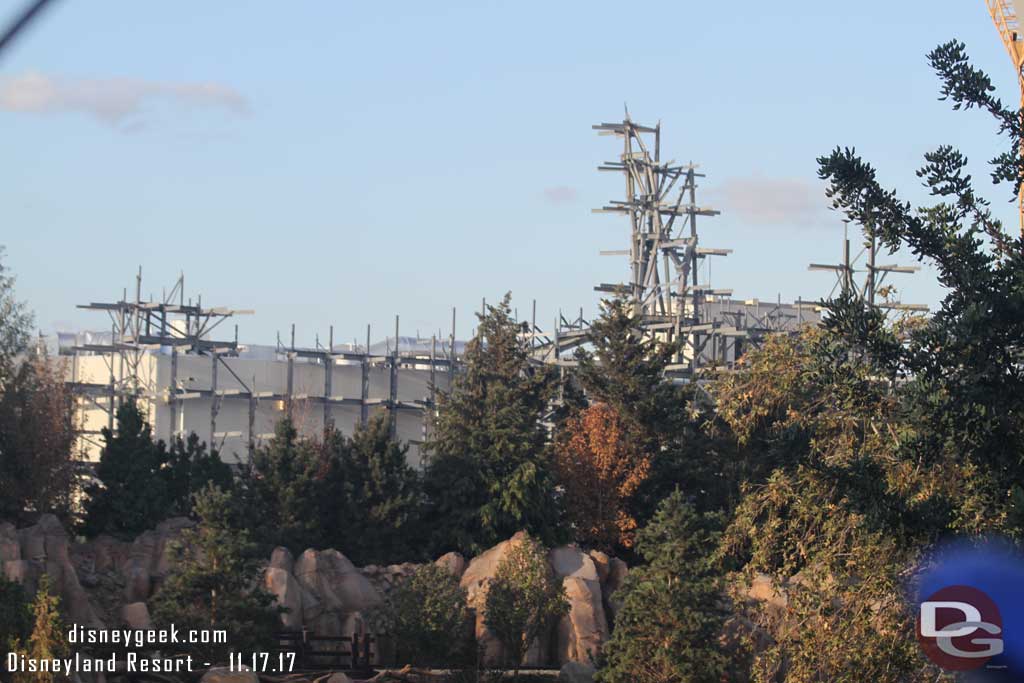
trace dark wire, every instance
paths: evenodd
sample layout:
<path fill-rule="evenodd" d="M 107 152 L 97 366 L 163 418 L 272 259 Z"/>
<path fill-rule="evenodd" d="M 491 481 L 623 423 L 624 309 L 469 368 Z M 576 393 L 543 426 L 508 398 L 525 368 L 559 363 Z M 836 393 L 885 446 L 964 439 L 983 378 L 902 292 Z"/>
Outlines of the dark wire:
<path fill-rule="evenodd" d="M 36 0 L 5 30 L 0 38 L 0 55 L 4 50 L 16 37 L 41 11 L 51 0 Z"/>

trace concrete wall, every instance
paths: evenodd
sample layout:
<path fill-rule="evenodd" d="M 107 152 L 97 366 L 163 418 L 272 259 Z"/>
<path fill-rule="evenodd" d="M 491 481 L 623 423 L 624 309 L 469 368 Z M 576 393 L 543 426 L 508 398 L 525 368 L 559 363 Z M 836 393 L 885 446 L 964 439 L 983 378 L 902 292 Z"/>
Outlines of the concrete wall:
<path fill-rule="evenodd" d="M 172 424 L 173 411 L 170 400 L 172 356 L 164 353 L 148 353 L 143 357 L 139 372 L 146 380 L 143 403 L 156 438 L 170 440 L 175 434 L 196 432 L 207 443 L 211 442 L 211 398 L 207 396 L 186 398 L 177 402 L 177 415 Z M 217 369 L 217 390 L 246 392 L 243 382 L 256 394 L 287 394 L 287 359 L 265 360 L 225 357 Z M 293 371 L 293 419 L 303 436 L 320 436 L 324 417 L 323 404 L 315 399 L 325 397 L 325 367 L 319 363 L 296 358 Z M 220 396 L 216 425 L 216 443 L 225 462 L 237 462 L 246 458 L 249 430 L 249 401 L 247 396 Z M 212 389 L 213 359 L 207 356 L 177 355 L 177 385 L 186 394 Z M 399 402 L 422 401 L 430 397 L 430 366 L 399 367 L 397 383 Z M 360 400 L 362 369 L 358 362 L 336 361 L 331 370 L 331 397 Z M 286 401 L 269 398 L 257 398 L 253 435 L 268 437 L 285 413 Z M 74 360 L 72 373 L 75 381 L 102 384 L 109 380 L 108 357 L 81 355 Z M 425 410 L 401 409 L 397 411 L 396 432 L 401 441 L 421 442 L 425 434 Z M 335 404 L 330 406 L 329 417 L 343 433 L 351 434 L 360 422 L 361 405 Z M 381 364 L 369 367 L 369 402 L 389 399 L 390 394 L 390 369 Z M 85 430 L 98 430 L 108 424 L 104 409 L 81 400 L 81 414 Z M 100 437 L 91 436 L 84 446 L 90 459 L 99 459 Z M 419 444 L 413 442 L 408 453 L 410 464 L 420 466 Z M 434 377 L 439 390 L 448 388 L 448 373 L 439 369 Z M 370 416 L 386 409 L 379 404 L 370 407 Z"/>

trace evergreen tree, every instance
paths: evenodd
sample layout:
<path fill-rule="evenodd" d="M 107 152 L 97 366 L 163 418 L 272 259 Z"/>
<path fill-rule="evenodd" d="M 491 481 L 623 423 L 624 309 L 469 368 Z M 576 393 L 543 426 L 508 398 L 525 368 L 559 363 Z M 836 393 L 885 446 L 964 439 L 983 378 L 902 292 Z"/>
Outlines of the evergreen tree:
<path fill-rule="evenodd" d="M 322 481 L 320 495 L 320 519 L 324 520 L 324 536 L 331 546 L 342 549 L 357 564 L 385 564 L 416 559 L 425 552 L 419 521 L 423 506 L 420 478 L 406 460 L 407 447 L 391 437 L 388 415 L 374 416 L 365 427 L 360 426 L 351 438 L 335 433 L 327 436 L 328 470 Z"/>
<path fill-rule="evenodd" d="M 430 520 L 435 531 L 435 545 L 438 550 L 454 549 L 471 553 L 489 547 L 523 529 L 550 543 L 560 534 L 560 520 L 547 448 L 547 433 L 541 421 L 557 386 L 551 369 L 530 363 L 529 349 L 520 336 L 520 328 L 511 318 L 510 298 L 508 294 L 498 306 L 488 306 L 486 314 L 480 316 L 476 337 L 467 345 L 464 374 L 459 375 L 450 391 L 439 392 L 437 416 L 429 442 L 426 481 L 428 496 L 432 503 Z"/>
<path fill-rule="evenodd" d="M 642 525 L 653 515 L 659 502 L 679 486 L 703 509 L 718 510 L 727 498 L 730 485 L 720 468 L 721 460 L 711 457 L 724 446 L 701 429 L 703 422 L 715 419 L 712 412 L 693 401 L 693 392 L 667 380 L 664 374 L 680 349 L 678 344 L 668 344 L 642 332 L 639 318 L 626 298 L 602 301 L 602 310 L 588 331 L 588 346 L 577 350 L 576 378 L 591 402 L 604 404 L 614 409 L 624 437 L 635 454 L 634 462 L 647 462 L 643 477 L 622 500 L 623 510 L 627 517 Z"/>
<path fill-rule="evenodd" d="M 195 510 L 199 520 L 197 527 L 185 531 L 176 546 L 177 561 L 172 572 L 151 601 L 154 622 L 165 627 L 172 623 L 182 629 L 224 630 L 228 643 L 182 644 L 180 652 L 195 655 L 202 661 L 225 662 L 229 653 L 266 651 L 273 646 L 273 633 L 279 628 L 278 609 L 273 607 L 274 598 L 262 589 L 261 581 L 265 556 L 246 528 L 245 511 L 234 504 L 232 495 L 209 484 L 195 498 Z"/>
<path fill-rule="evenodd" d="M 676 425 L 685 417 L 686 401 L 678 387 L 664 381 L 665 370 L 679 349 L 677 345 L 662 343 L 641 331 L 639 316 L 633 312 L 631 302 L 623 298 L 602 301 L 601 315 L 594 320 L 588 331 L 590 349 L 582 347 L 576 351 L 578 366 L 576 371 L 581 385 L 591 400 L 607 404 L 642 428 L 647 450 L 657 450 L 659 439 L 668 438 L 679 431 Z"/>
<path fill-rule="evenodd" d="M 311 547 L 324 547 L 323 518 L 332 516 L 329 511 L 320 509 L 321 504 L 336 505 L 321 494 L 324 488 L 322 483 L 329 466 L 328 447 L 300 437 L 293 423 L 287 418 L 277 422 L 274 437 L 264 446 L 255 451 L 250 461 L 241 471 L 239 501 L 249 512 L 252 528 L 261 542 L 269 546 L 282 545 L 297 553 Z"/>
<path fill-rule="evenodd" d="M 209 451 L 194 433 L 185 440 L 176 438 L 169 452 L 163 440 L 153 441 L 151 428 L 135 401 L 127 401 L 118 408 L 116 433 L 104 428 L 102 432 L 105 443 L 96 471 L 97 481 L 86 488 L 85 519 L 81 529 L 88 535 L 107 533 L 124 538 L 131 538 L 173 516 L 192 516 L 192 498 L 210 482 L 219 487 L 231 487 L 233 478 L 230 467 L 221 461 L 216 450 Z"/>
<path fill-rule="evenodd" d="M 82 530 L 89 535 L 106 533 L 125 538 L 130 538 L 156 525 L 166 517 L 170 501 L 167 481 L 162 471 L 169 461 L 163 441 L 154 443 L 150 427 L 135 401 L 126 401 L 117 410 L 117 432 L 103 427 L 102 436 L 105 444 L 95 471 L 98 482 L 87 486 L 86 516 Z"/>
<path fill-rule="evenodd" d="M 716 683 L 724 679 L 727 659 L 717 644 L 726 613 L 719 606 L 723 584 L 712 560 L 719 534 L 720 519 L 713 515 L 698 515 L 680 492 L 676 491 L 664 500 L 650 523 L 638 534 L 638 552 L 648 564 L 632 569 L 620 590 L 623 594 L 612 637 L 603 649 L 597 680 L 603 683 L 661 683 L 665 681 L 684 683 Z"/>
<path fill-rule="evenodd" d="M 185 440 L 179 436 L 174 439 L 167 456 L 167 465 L 163 470 L 167 484 L 169 507 L 166 515 L 190 516 L 193 512 L 192 508 L 194 495 L 198 493 L 209 483 L 223 490 L 231 489 L 233 482 L 233 476 L 230 466 L 221 460 L 219 452 L 215 449 L 207 449 L 205 442 L 201 442 L 197 434 L 193 432 Z"/>

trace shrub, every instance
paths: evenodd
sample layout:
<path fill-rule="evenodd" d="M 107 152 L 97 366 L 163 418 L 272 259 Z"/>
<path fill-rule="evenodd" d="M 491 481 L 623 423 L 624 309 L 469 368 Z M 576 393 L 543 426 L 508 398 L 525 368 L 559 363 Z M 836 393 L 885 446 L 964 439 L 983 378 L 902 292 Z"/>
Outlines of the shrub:
<path fill-rule="evenodd" d="M 272 643 L 272 635 L 279 626 L 278 613 L 272 606 L 273 598 L 261 588 L 263 558 L 238 519 L 238 513 L 229 494 L 210 485 L 196 496 L 195 505 L 200 525 L 184 532 L 176 548 L 179 563 L 152 600 L 154 622 L 165 626 L 172 623 L 184 629 L 209 629 L 226 631 L 227 643 L 196 644 L 183 646 L 183 652 L 203 657 L 207 661 L 223 662 L 231 651 L 248 652 L 267 650 Z"/>
<path fill-rule="evenodd" d="M 23 640 L 28 637 L 31 632 L 33 620 L 33 614 L 28 595 L 21 585 L 9 580 L 0 574 L 0 647 L 7 647 L 12 640 Z"/>
<path fill-rule="evenodd" d="M 31 606 L 32 624 L 31 633 L 26 641 L 19 638 L 12 639 L 10 643 L 10 651 L 31 660 L 49 660 L 66 657 L 68 650 L 63 623 L 59 610 L 59 598 L 51 594 L 50 579 L 45 573 L 41 578 L 37 594 Z M 67 680 L 64 676 L 48 672 L 17 672 L 12 675 L 12 683 L 53 683 L 57 680 Z"/>
<path fill-rule="evenodd" d="M 447 568 L 432 564 L 420 566 L 391 592 L 383 611 L 386 622 L 384 628 L 395 639 L 397 663 L 429 667 L 449 667 L 465 663 L 472 655 L 470 614 L 466 602 L 466 592 L 459 584 L 459 580 Z"/>
<path fill-rule="evenodd" d="M 555 578 L 547 560 L 547 553 L 538 540 L 527 537 L 513 546 L 499 564 L 494 578 L 487 590 L 484 608 L 485 623 L 504 647 L 507 658 L 514 670 L 514 680 L 518 678 L 518 672 L 529 646 L 539 637 L 546 633 L 555 620 L 568 612 L 569 606 L 563 587 Z"/>

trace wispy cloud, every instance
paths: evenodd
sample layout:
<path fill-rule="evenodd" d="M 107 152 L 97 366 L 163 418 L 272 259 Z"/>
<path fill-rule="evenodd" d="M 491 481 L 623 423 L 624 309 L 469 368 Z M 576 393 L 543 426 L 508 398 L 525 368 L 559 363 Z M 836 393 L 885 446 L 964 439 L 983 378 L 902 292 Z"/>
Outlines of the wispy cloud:
<path fill-rule="evenodd" d="M 551 204 L 564 204 L 574 202 L 578 194 L 575 188 L 567 186 L 552 186 L 544 189 L 543 194 L 546 201 Z"/>
<path fill-rule="evenodd" d="M 235 115 L 247 115 L 250 110 L 249 101 L 233 87 L 218 83 L 154 81 L 130 78 L 84 79 L 56 77 L 33 71 L 0 80 L 0 111 L 40 114 L 75 112 L 88 114 L 104 124 L 124 129 L 137 128 L 148 104 L 155 101 L 169 102 L 183 107 L 220 109 Z"/>
<path fill-rule="evenodd" d="M 824 193 L 824 185 L 808 180 L 792 178 L 775 178 L 756 175 L 751 177 L 729 178 L 723 183 L 708 187 L 705 197 L 718 209 L 751 224 L 800 226 L 805 227 L 818 226 L 829 219 L 829 203 Z"/>

